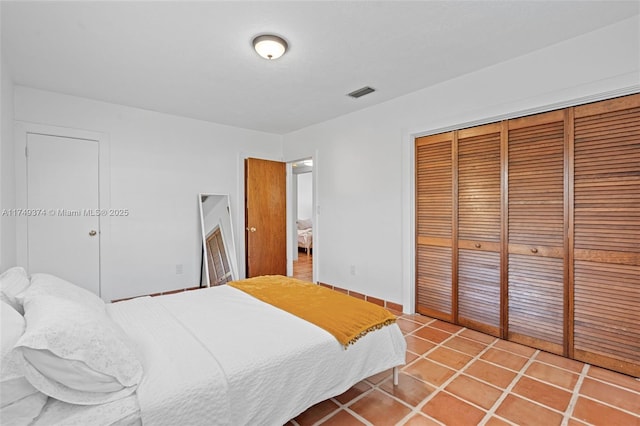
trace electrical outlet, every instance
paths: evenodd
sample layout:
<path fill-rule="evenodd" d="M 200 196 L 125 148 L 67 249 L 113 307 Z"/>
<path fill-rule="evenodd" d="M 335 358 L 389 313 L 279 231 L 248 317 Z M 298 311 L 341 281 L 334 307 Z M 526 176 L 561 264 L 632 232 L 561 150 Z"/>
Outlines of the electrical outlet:
<path fill-rule="evenodd" d="M 177 275 L 182 275 L 183 273 L 183 264 L 176 264 L 175 269 L 176 276 Z"/>
<path fill-rule="evenodd" d="M 351 275 L 356 275 L 356 266 L 354 265 L 350 265 L 350 271 Z"/>

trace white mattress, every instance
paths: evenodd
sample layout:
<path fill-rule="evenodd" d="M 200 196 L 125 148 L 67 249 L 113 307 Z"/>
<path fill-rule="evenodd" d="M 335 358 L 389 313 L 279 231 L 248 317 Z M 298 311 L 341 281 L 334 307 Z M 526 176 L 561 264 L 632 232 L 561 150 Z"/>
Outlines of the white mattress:
<path fill-rule="evenodd" d="M 368 334 L 346 350 L 329 333 L 299 318 L 262 302 L 232 287 L 221 286 L 154 298 L 141 298 L 108 305 L 108 313 L 139 346 L 146 375 L 137 391 L 143 423 L 172 425 L 181 424 L 281 425 L 316 403 L 342 393 L 364 378 L 398 365 L 404 364 L 406 344 L 398 326 L 394 324 Z"/>

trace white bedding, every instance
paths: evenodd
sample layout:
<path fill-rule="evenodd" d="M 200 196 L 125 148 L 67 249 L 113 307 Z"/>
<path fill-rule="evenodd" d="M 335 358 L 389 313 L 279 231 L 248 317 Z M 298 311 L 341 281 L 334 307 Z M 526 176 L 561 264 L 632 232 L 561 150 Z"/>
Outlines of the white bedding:
<path fill-rule="evenodd" d="M 153 298 L 145 297 L 107 305 L 107 313 L 124 330 L 136 347 L 144 367 L 144 376 L 136 394 L 107 404 L 83 406 L 69 404 L 50 398 L 41 413 L 32 426 L 73 425 L 127 426 L 152 425 L 281 425 L 316 403 L 342 393 L 364 378 L 404 363 L 406 344 L 397 325 L 388 326 L 368 334 L 346 350 L 327 332 L 297 317 L 273 307 L 229 286 L 218 287 Z"/>
<path fill-rule="evenodd" d="M 313 245 L 312 240 L 313 242 L 313 233 L 311 228 L 297 230 L 297 235 L 298 247 L 304 248 L 308 255 Z"/>
<path fill-rule="evenodd" d="M 54 425 L 75 426 L 94 426 L 98 425 L 119 426 L 140 426 L 140 411 L 136 394 L 108 403 L 97 405 L 80 405 L 70 404 L 51 398 L 48 399 L 47 403 L 38 417 L 30 426 L 50 426 Z"/>
<path fill-rule="evenodd" d="M 162 425 L 188 424 L 281 425 L 316 403 L 344 392 L 360 380 L 405 362 L 406 343 L 397 325 L 388 326 L 368 334 L 346 350 L 327 332 L 307 322 L 258 300 L 232 287 L 221 286 L 154 298 L 140 298 L 108 305 L 108 313 L 138 345 L 145 370 L 145 376 L 137 391 L 143 424 Z"/>
<path fill-rule="evenodd" d="M 108 306 L 108 313 L 123 329 L 138 348 L 144 370 L 143 378 L 137 390 L 143 424 L 162 425 L 195 424 L 196 419 L 203 424 L 229 424 L 220 420 L 229 418 L 229 408 L 226 379 L 216 360 L 200 342 L 155 298 L 145 297 Z"/>

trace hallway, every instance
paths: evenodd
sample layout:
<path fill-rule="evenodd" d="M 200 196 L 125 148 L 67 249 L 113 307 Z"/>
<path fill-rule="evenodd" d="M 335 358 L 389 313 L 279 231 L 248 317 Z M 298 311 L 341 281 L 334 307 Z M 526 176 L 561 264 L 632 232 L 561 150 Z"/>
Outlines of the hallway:
<path fill-rule="evenodd" d="M 293 277 L 302 280 L 312 282 L 313 277 L 312 266 L 312 254 L 307 254 L 303 252 L 298 252 L 298 260 L 293 262 Z"/>

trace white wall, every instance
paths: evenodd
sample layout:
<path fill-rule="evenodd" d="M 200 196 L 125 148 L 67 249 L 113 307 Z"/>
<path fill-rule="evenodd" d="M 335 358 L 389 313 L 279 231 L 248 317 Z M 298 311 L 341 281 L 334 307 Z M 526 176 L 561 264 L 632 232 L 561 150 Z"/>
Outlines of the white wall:
<path fill-rule="evenodd" d="M 100 207 L 130 209 L 129 217 L 111 218 L 101 237 L 101 274 L 102 298 L 108 300 L 198 285 L 200 266 L 200 232 L 197 193 L 229 194 L 236 235 L 242 235 L 242 180 L 241 157 L 246 154 L 276 158 L 281 158 L 282 136 L 224 126 L 211 123 L 23 87 L 15 86 L 15 120 L 105 133 L 108 137 L 110 154 L 109 205 Z M 176 274 L 176 265 L 183 265 L 183 274 Z M 243 262 L 239 262 L 240 274 L 244 274 Z M 238 252 L 244 247 L 240 237 Z"/>
<path fill-rule="evenodd" d="M 634 17 L 602 29 L 532 53 L 378 105 L 285 135 L 284 142 L 285 159 L 291 160 L 302 157 L 315 150 L 320 158 L 313 164 L 317 171 L 317 204 L 321 210 L 316 219 L 322 244 L 319 249 L 318 280 L 327 283 L 403 304 L 405 311 L 413 311 L 414 262 L 413 137 L 419 134 L 434 133 L 449 128 L 498 120 L 502 118 L 563 106 L 569 103 L 640 91 L 640 17 Z"/>
<path fill-rule="evenodd" d="M 13 132 L 14 110 L 13 102 L 14 98 L 14 88 L 10 72 L 3 55 L 1 59 L 0 78 L 1 82 L 0 91 L 0 211 L 15 208 L 15 196 L 14 139 Z M 16 265 L 16 218 L 8 215 L 0 215 L 0 273 L 8 268 Z"/>
<path fill-rule="evenodd" d="M 297 174 L 297 219 L 311 219 L 312 217 L 313 202 L 312 183 L 312 172 Z"/>

